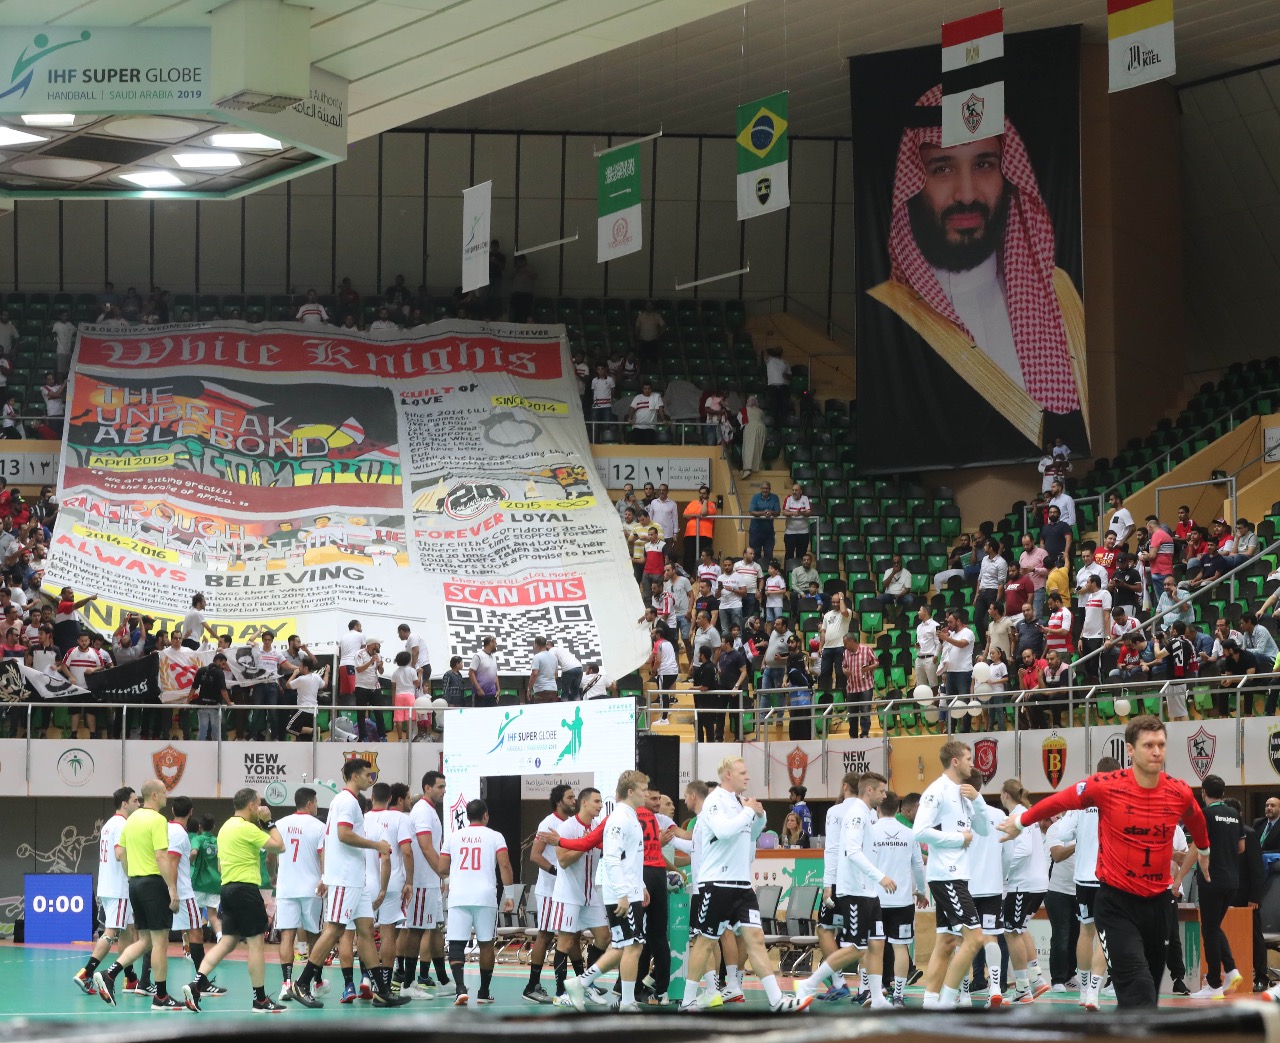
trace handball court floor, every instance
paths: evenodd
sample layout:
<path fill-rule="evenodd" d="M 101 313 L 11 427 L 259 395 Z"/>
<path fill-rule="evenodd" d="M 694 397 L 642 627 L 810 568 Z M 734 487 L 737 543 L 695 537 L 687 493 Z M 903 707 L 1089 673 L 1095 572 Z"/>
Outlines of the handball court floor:
<path fill-rule="evenodd" d="M 105 1027 L 104 1018 L 122 1027 L 119 1019 L 161 1021 L 150 1013 L 149 998 L 118 993 L 116 1008 L 108 1007 L 100 998 L 83 994 L 70 980 L 87 958 L 89 945 L 32 946 L 0 944 L 0 1008 L 0 1040 L 24 1021 L 33 1029 L 51 1022 L 70 1022 L 77 1032 Z M 573 1011 L 532 1004 L 520 996 L 529 975 L 524 965 L 499 963 L 494 973 L 492 1005 L 454 1009 L 451 996 L 432 1000 L 418 1000 L 392 1011 L 375 1010 L 370 1003 L 338 1004 L 342 974 L 336 966 L 325 969 L 332 987 L 321 1010 L 309 1010 L 287 1003 L 285 1015 L 255 1018 L 250 1009 L 251 993 L 243 948 L 217 968 L 215 980 L 230 991 L 225 998 L 205 1000 L 203 1014 L 173 1013 L 163 1017 L 218 1022 L 228 1019 L 251 1018 L 256 1022 L 354 1018 L 394 1019 L 446 1012 L 458 1018 L 486 1018 L 503 1015 L 573 1017 Z M 1075 992 L 1047 994 L 1032 1004 L 1020 1004 L 989 1015 L 979 1010 L 960 1012 L 987 1020 L 1049 1015 L 1066 1028 L 1066 1018 L 1105 1023 L 1115 1006 L 1105 1006 L 1100 1014 L 1086 1015 L 1077 1007 Z M 1161 997 L 1161 1006 L 1218 1013 L 1251 995 L 1242 992 L 1223 1001 L 1193 1001 L 1169 995 Z M 181 1000 L 180 987 L 192 978 L 194 969 L 177 944 L 171 946 L 169 990 Z M 768 1004 L 757 982 L 747 982 L 747 1004 L 721 1008 L 726 1013 L 766 1013 Z M 282 977 L 272 947 L 268 947 L 266 985 L 269 995 L 278 996 Z M 813 1003 L 809 1012 L 820 1018 L 853 1013 L 850 1003 Z M 646 1008 L 642 1018 L 675 1015 L 675 1006 Z M 478 987 L 478 967 L 469 962 L 467 978 L 473 998 Z M 908 1007 L 921 1006 L 922 989 L 908 989 Z M 543 986 L 552 991 L 554 979 L 549 962 L 542 975 Z M 901 1015 L 885 1014 L 886 1018 L 900 1019 Z"/>

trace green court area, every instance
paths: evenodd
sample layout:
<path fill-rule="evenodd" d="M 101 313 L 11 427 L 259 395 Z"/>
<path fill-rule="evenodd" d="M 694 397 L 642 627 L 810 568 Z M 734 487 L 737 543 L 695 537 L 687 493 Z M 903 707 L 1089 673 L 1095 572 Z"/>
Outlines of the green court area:
<path fill-rule="evenodd" d="M 225 998 L 206 998 L 200 1015 L 184 1011 L 152 1016 L 148 997 L 117 993 L 117 1007 L 111 1008 L 96 996 L 84 995 L 71 979 L 88 957 L 88 945 L 46 946 L 0 945 L 0 978 L 9 986 L 0 991 L 0 1025 L 23 1019 L 71 1020 L 86 1025 L 106 1019 L 169 1017 L 210 1019 L 263 1017 L 250 1011 L 252 994 L 242 950 L 215 971 L 215 981 L 229 991 Z M 336 966 L 325 969 L 325 978 L 331 986 L 322 1009 L 308 1010 L 288 1002 L 285 1012 L 272 1018 L 404 1018 L 444 1012 L 459 1018 L 525 1015 L 574 1018 L 575 1012 L 530 1003 L 520 995 L 528 980 L 528 967 L 511 963 L 496 966 L 492 987 L 495 1003 L 482 1006 L 473 1003 L 479 987 L 479 971 L 473 961 L 466 969 L 472 1005 L 455 1009 L 453 994 L 429 1000 L 415 999 L 400 1009 L 380 1010 L 363 1001 L 340 1005 L 342 974 Z M 1046 1008 L 1066 1014 L 1078 1011 L 1076 993 L 1049 994 L 1034 1003 L 996 1012 L 991 1016 L 1017 1015 L 1026 1005 L 1043 1013 Z M 193 966 L 176 944 L 170 954 L 169 990 L 180 1000 L 182 986 L 193 977 Z M 753 980 L 746 985 L 747 1002 L 720 1008 L 726 1013 L 767 1012 L 764 993 Z M 281 984 L 281 969 L 269 948 L 266 981 L 267 993 L 278 998 Z M 828 1016 L 855 1012 L 848 1002 L 812 1004 L 809 1015 Z M 659 1017 L 677 1014 L 674 1005 L 648 1007 L 641 1016 Z M 1161 999 L 1162 1006 L 1201 1007 L 1209 1005 L 1167 996 Z M 549 962 L 540 980 L 549 993 L 554 991 L 554 977 Z M 919 988 L 908 989 L 908 1006 L 919 1007 L 921 999 Z M 1109 1005 L 1097 1017 L 1105 1018 L 1114 1007 Z M 784 988 L 791 980 L 782 978 Z"/>

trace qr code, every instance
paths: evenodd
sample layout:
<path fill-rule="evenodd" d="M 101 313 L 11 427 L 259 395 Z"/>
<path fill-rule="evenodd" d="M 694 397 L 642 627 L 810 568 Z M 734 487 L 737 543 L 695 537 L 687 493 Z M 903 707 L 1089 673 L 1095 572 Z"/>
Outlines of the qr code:
<path fill-rule="evenodd" d="M 493 636 L 498 644 L 496 657 L 501 674 L 529 674 L 535 636 L 545 636 L 565 645 L 582 663 L 601 663 L 602 653 L 599 630 L 590 606 L 586 602 L 545 606 L 540 608 L 502 609 L 466 605 L 446 604 L 446 623 L 451 655 L 461 656 L 467 664 L 479 648 L 484 637 Z"/>

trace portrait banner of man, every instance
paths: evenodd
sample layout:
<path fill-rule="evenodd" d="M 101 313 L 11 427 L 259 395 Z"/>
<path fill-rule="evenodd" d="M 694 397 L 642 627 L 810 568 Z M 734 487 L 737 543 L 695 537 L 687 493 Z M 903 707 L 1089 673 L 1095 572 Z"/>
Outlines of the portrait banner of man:
<path fill-rule="evenodd" d="M 1078 456 L 1088 451 L 1080 196 L 1079 29 L 1069 27 L 1005 36 L 1005 119 L 1001 133 L 945 149 L 941 144 L 942 95 L 936 46 L 851 57 L 859 443 L 873 450 L 876 469 L 1003 462 L 1024 459 L 1060 436 Z"/>

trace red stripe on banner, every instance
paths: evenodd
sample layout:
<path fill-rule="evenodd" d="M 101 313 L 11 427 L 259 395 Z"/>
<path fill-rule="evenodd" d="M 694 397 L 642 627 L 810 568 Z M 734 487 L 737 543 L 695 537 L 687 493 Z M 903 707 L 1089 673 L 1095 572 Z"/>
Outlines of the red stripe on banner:
<path fill-rule="evenodd" d="M 1003 32 L 1003 10 L 999 8 L 942 25 L 942 47 L 949 47 Z"/>
<path fill-rule="evenodd" d="M 1144 6 L 1149 3 L 1153 2 L 1153 0 L 1107 0 L 1107 11 L 1108 15 L 1116 14 L 1137 7 Z"/>

